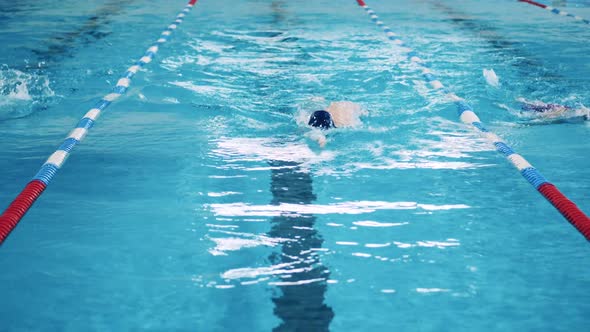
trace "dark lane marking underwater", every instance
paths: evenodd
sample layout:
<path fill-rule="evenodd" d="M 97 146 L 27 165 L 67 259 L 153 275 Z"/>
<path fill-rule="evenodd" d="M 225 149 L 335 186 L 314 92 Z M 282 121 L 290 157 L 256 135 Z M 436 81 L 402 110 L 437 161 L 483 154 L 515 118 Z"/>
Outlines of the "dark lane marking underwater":
<path fill-rule="evenodd" d="M 43 69 L 56 62 L 60 56 L 72 56 L 71 50 L 75 49 L 77 43 L 85 46 L 97 41 L 109 35 L 111 31 L 99 31 L 109 26 L 112 22 L 112 18 L 125 10 L 124 8 L 137 0 L 111 0 L 105 3 L 89 16 L 77 29 L 60 34 L 55 35 L 48 38 L 36 48 L 30 50 L 36 57 L 36 59 L 23 59 L 28 62 L 24 65 L 20 65 L 16 63 L 10 64 L 10 68 L 16 69 L 25 72 Z M 11 18 L 10 14 L 30 11 L 33 9 L 43 10 L 40 8 L 35 8 L 19 6 L 19 2 L 6 2 L 0 0 L 0 23 L 3 16 L 8 22 Z"/>
<path fill-rule="evenodd" d="M 316 219 L 312 214 L 289 214 L 273 218 L 269 236 L 283 240 L 281 254 L 275 254 L 270 258 L 273 264 L 289 264 L 289 268 L 296 271 L 290 277 L 280 280 L 290 284 L 277 286 L 283 294 L 272 299 L 275 305 L 274 313 L 283 322 L 272 331 L 329 331 L 329 326 L 334 316 L 333 310 L 324 303 L 329 275 L 329 270 L 321 264 L 317 252 L 313 250 L 321 248 L 323 240 L 314 227 Z M 317 198 L 313 193 L 313 182 L 310 173 L 302 170 L 297 162 L 271 161 L 272 170 L 271 181 L 272 205 L 289 204 L 310 204 Z M 301 284 L 297 282 L 306 282 Z"/>
<path fill-rule="evenodd" d="M 136 0 L 111 0 L 100 7 L 77 29 L 63 34 L 52 37 L 47 40 L 46 46 L 42 49 L 33 49 L 32 52 L 38 56 L 40 61 L 48 62 L 59 56 L 67 55 L 68 51 L 72 49 L 74 44 L 81 42 L 86 46 L 109 35 L 112 32 L 103 32 L 99 30 L 109 25 L 112 21 L 112 17 L 117 15 L 123 11 L 126 6 L 134 2 Z"/>
<path fill-rule="evenodd" d="M 114 17 L 124 11 L 125 7 L 131 4 L 136 0 L 110 0 L 97 9 L 92 15 L 75 30 L 53 36 L 49 38 L 35 49 L 26 49 L 24 54 L 31 52 L 31 57 L 25 55 L 23 59 L 13 59 L 17 60 L 24 60 L 24 64 L 14 63 L 1 65 L 0 69 L 9 73 L 8 69 L 19 71 L 33 78 L 55 76 L 56 72 L 52 72 L 54 67 L 59 66 L 60 60 L 64 57 L 73 57 L 75 50 L 93 43 L 109 35 L 108 28 Z M 34 81 L 28 83 L 28 89 L 32 92 L 31 96 L 34 102 L 30 109 L 22 111 L 22 106 L 17 106 L 12 110 L 4 108 L 0 110 L 0 121 L 25 117 L 40 111 L 47 110 L 50 106 L 53 98 L 35 94 L 46 88 L 41 83 Z M 13 79 L 5 81 L 0 92 L 0 98 L 14 92 L 21 82 Z M 22 8 L 15 5 L 8 6 L 0 0 L 0 8 L 12 11 L 30 11 L 31 8 Z M 68 88 L 70 92 L 78 91 L 77 78 L 67 76 L 71 84 Z M 99 30 L 108 30 L 106 32 Z"/>
<path fill-rule="evenodd" d="M 318 253 L 315 249 L 320 249 L 324 241 L 314 228 L 316 219 L 314 215 L 290 213 L 271 218 L 271 227 L 267 236 L 281 240 L 281 251 L 270 255 L 269 260 L 273 265 L 280 264 L 288 265 L 284 269 L 293 270 L 289 277 L 281 278 L 275 286 L 279 293 L 271 298 L 274 305 L 274 314 L 282 322 L 272 330 L 279 332 L 306 331 L 315 332 L 328 331 L 334 315 L 332 308 L 324 304 L 329 270 L 321 264 Z M 289 17 L 285 1 L 272 1 L 271 6 L 271 13 L 267 20 L 261 19 L 256 23 L 261 24 L 269 23 L 275 27 L 271 30 L 247 32 L 246 35 L 262 38 L 273 38 L 279 47 L 265 47 L 258 50 L 259 58 L 265 58 L 268 65 L 274 68 L 293 68 L 304 64 L 310 57 L 298 44 L 298 37 L 284 36 L 285 32 L 283 25 L 293 18 Z M 271 205 L 290 204 L 308 205 L 317 199 L 313 192 L 313 183 L 311 174 L 301 168 L 299 163 L 279 160 L 268 160 L 271 167 L 271 178 L 270 189 L 272 196 Z M 295 110 L 291 101 L 293 94 L 297 94 L 297 89 L 292 90 L 293 82 L 285 79 L 283 74 L 271 74 L 269 75 L 254 75 L 250 77 L 256 88 L 252 92 L 260 98 L 268 99 L 268 112 L 275 112 L 292 115 Z M 293 55 L 294 59 L 287 61 L 275 61 L 276 54 L 284 54 Z M 258 46 L 254 44 L 247 44 L 233 50 L 238 52 Z M 275 94 L 276 89 L 286 91 L 280 97 Z"/>
<path fill-rule="evenodd" d="M 38 3 L 34 2 L 28 2 L 12 0 L 0 0 L 0 27 L 6 25 L 10 24 L 11 19 L 16 15 L 29 11 L 33 8 L 38 9 L 34 6 L 37 6 L 40 10 L 42 5 Z"/>
<path fill-rule="evenodd" d="M 281 252 L 273 255 L 269 258 L 275 264 L 289 264 L 291 270 L 302 270 L 281 281 L 291 284 L 277 286 L 282 294 L 272 299 L 275 306 L 274 314 L 282 320 L 281 324 L 272 330 L 278 332 L 305 331 L 319 332 L 328 330 L 334 315 L 333 309 L 324 303 L 329 275 L 329 270 L 321 264 L 317 252 L 311 249 L 320 249 L 324 241 L 314 228 L 316 218 L 311 214 L 290 214 L 272 218 L 271 224 L 270 237 L 289 240 L 281 244 Z M 271 205 L 290 204 L 310 204 L 317 198 L 313 192 L 313 181 L 310 173 L 302 170 L 297 162 L 271 161 L 271 191 L 273 198 Z M 273 14 L 273 24 L 279 24 L 287 20 L 287 12 L 284 1 L 273 1 L 271 7 Z M 308 60 L 307 53 L 296 43 L 294 48 L 302 55 L 297 58 L 303 60 Z M 283 38 L 281 42 L 296 42 L 298 38 Z M 280 111 L 290 113 L 292 108 L 286 106 Z M 299 61 L 282 64 L 285 65 L 302 65 Z M 312 280 L 316 281 L 297 285 L 298 282 L 307 282 Z"/>

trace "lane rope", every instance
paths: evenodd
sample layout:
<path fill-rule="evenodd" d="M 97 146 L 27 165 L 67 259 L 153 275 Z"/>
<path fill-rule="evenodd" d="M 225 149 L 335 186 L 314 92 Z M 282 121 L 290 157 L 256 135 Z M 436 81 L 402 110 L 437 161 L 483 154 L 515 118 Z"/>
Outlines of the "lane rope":
<path fill-rule="evenodd" d="M 175 19 L 161 34 L 158 40 L 148 48 L 144 55 L 122 75 L 111 92 L 103 97 L 87 112 L 54 153 L 50 156 L 37 173 L 0 216 L 0 245 L 1 245 L 37 199 L 44 191 L 51 180 L 62 166 L 73 149 L 82 140 L 104 110 L 128 90 L 132 78 L 142 67 L 151 62 L 161 46 L 169 40 L 174 30 L 183 22 L 184 18 L 196 4 L 197 0 L 190 0 L 183 10 L 177 15 Z"/>
<path fill-rule="evenodd" d="M 590 20 L 584 18 L 567 12 L 551 6 L 545 5 L 541 3 L 531 0 L 518 0 L 519 2 L 523 2 L 537 7 L 542 8 L 551 12 L 554 14 L 562 16 L 566 16 L 571 17 L 578 21 L 580 21 L 586 24 L 590 24 Z"/>
<path fill-rule="evenodd" d="M 400 47 L 403 47 L 406 52 L 406 59 L 417 66 L 420 70 L 425 82 L 430 85 L 433 89 L 443 92 L 456 106 L 459 117 L 462 122 L 474 128 L 478 131 L 489 141 L 495 146 L 496 150 L 508 159 L 513 166 L 517 168 L 521 175 L 544 197 L 590 242 L 590 218 L 565 196 L 522 156 L 518 154 L 505 142 L 498 136 L 487 129 L 482 123 L 470 105 L 462 98 L 458 96 L 446 88 L 432 72 L 428 64 L 421 59 L 416 51 L 408 47 L 400 37 L 389 27 L 384 24 L 370 7 L 366 4 L 364 0 L 356 0 L 359 6 L 363 8 L 375 24 L 385 32 L 389 40 Z"/>

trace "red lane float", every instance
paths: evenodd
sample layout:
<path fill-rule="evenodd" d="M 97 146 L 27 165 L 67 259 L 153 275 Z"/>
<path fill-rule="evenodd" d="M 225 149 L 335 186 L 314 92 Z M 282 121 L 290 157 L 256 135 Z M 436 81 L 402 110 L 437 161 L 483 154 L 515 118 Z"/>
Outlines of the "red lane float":
<path fill-rule="evenodd" d="M 542 8 L 546 8 L 547 6 L 543 4 L 530 0 L 518 0 L 521 2 L 525 2 Z"/>
<path fill-rule="evenodd" d="M 46 185 L 42 182 L 38 180 L 34 180 L 29 182 L 19 195 L 15 199 L 4 212 L 0 217 L 0 245 L 4 240 L 9 235 L 19 222 L 33 204 L 45 189 Z"/>
<path fill-rule="evenodd" d="M 577 206 L 577 205 L 570 200 L 557 189 L 553 184 L 545 183 L 538 188 L 538 190 L 572 225 L 590 241 L 590 218 L 585 215 Z"/>

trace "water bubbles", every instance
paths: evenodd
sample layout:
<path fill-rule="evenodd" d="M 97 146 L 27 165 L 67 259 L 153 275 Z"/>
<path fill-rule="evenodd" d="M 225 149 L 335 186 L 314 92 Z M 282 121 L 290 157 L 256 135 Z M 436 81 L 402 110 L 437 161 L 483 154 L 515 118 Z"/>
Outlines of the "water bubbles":
<path fill-rule="evenodd" d="M 30 73 L 26 73 L 16 69 L 12 69 L 3 64 L 0 68 L 0 120 L 17 118 L 26 116 L 46 106 L 50 99 L 56 95 L 50 87 L 50 83 L 48 77 L 35 72 Z"/>

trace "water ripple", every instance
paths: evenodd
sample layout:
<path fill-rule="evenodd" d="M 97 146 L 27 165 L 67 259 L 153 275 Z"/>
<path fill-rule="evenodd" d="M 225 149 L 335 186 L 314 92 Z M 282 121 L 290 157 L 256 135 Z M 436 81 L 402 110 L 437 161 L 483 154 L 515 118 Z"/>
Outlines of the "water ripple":
<path fill-rule="evenodd" d="M 415 202 L 397 202 L 375 201 L 352 201 L 347 202 L 328 204 L 305 204 L 307 205 L 282 203 L 278 205 L 255 205 L 244 203 L 209 204 L 208 206 L 216 216 L 264 216 L 269 217 L 285 215 L 307 215 L 312 214 L 316 215 L 335 214 L 350 214 L 355 215 L 360 214 L 371 213 L 380 210 L 421 210 L 430 211 L 460 209 L 467 209 L 471 207 L 464 204 L 445 204 L 441 205 L 427 204 L 423 204 Z M 401 226 L 405 223 L 398 223 L 396 224 L 390 224 L 387 226 Z M 366 224 L 361 225 L 366 227 Z"/>

